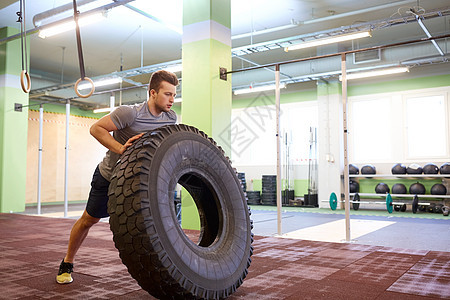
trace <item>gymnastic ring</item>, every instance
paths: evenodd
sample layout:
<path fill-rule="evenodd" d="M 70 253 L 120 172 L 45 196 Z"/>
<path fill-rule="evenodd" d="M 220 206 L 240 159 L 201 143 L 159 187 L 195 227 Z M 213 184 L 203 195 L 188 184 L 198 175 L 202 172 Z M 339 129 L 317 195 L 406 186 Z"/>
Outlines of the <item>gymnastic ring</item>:
<path fill-rule="evenodd" d="M 95 86 L 93 81 L 89 77 L 85 77 L 83 78 L 79 78 L 76 82 L 74 88 L 75 92 L 79 97 L 83 98 L 87 98 L 91 96 L 94 92 L 95 90 Z M 78 90 L 78 84 L 84 80 L 89 81 L 91 83 L 92 87 L 89 93 L 85 95 L 82 95 Z"/>
<path fill-rule="evenodd" d="M 26 70 L 22 70 L 20 77 L 20 81 L 22 89 L 25 93 L 29 93 L 31 88 L 31 83 L 30 76 Z M 27 86 L 25 86 L 24 77 L 26 77 L 27 81 Z"/>

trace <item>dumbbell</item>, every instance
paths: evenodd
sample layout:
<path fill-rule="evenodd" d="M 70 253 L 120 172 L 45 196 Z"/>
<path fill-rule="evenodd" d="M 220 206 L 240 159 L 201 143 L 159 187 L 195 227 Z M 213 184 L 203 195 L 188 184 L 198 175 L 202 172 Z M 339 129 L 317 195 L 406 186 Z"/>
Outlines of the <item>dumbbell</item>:
<path fill-rule="evenodd" d="M 450 207 L 446 206 L 444 206 L 443 205 L 442 210 L 444 216 L 449 216 L 450 208 Z"/>
<path fill-rule="evenodd" d="M 397 204 L 395 205 L 394 206 L 394 210 L 397 211 L 405 212 L 406 210 L 406 204 L 399 205 Z"/>

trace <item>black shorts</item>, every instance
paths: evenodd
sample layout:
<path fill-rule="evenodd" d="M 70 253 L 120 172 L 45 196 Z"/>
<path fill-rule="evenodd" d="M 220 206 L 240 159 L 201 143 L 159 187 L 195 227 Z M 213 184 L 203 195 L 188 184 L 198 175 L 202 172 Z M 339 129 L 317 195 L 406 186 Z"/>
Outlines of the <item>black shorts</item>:
<path fill-rule="evenodd" d="M 105 179 L 101 174 L 98 165 L 92 177 L 91 188 L 88 200 L 86 207 L 86 210 L 89 215 L 96 218 L 102 218 L 110 216 L 107 211 L 107 203 L 109 198 L 108 195 L 108 190 L 110 182 Z"/>

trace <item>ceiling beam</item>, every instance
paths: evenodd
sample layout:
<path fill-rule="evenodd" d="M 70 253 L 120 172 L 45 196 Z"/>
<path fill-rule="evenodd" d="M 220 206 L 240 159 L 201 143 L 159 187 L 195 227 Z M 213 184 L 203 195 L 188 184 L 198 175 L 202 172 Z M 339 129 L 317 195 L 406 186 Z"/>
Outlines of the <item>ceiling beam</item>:
<path fill-rule="evenodd" d="M 0 2 L 0 10 L 16 2 L 16 0 L 3 0 L 1 1 Z"/>

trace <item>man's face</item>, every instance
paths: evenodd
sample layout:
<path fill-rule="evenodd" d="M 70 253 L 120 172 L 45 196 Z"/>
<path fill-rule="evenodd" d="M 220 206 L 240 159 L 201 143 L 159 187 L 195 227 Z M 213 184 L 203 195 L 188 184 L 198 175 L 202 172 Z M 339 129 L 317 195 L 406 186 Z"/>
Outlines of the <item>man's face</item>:
<path fill-rule="evenodd" d="M 160 85 L 159 92 L 154 91 L 156 90 L 151 90 L 151 94 L 154 98 L 155 100 L 155 104 L 156 108 L 162 112 L 169 112 L 174 102 L 174 99 L 176 95 L 176 87 L 168 82 L 164 81 L 162 81 Z"/>

